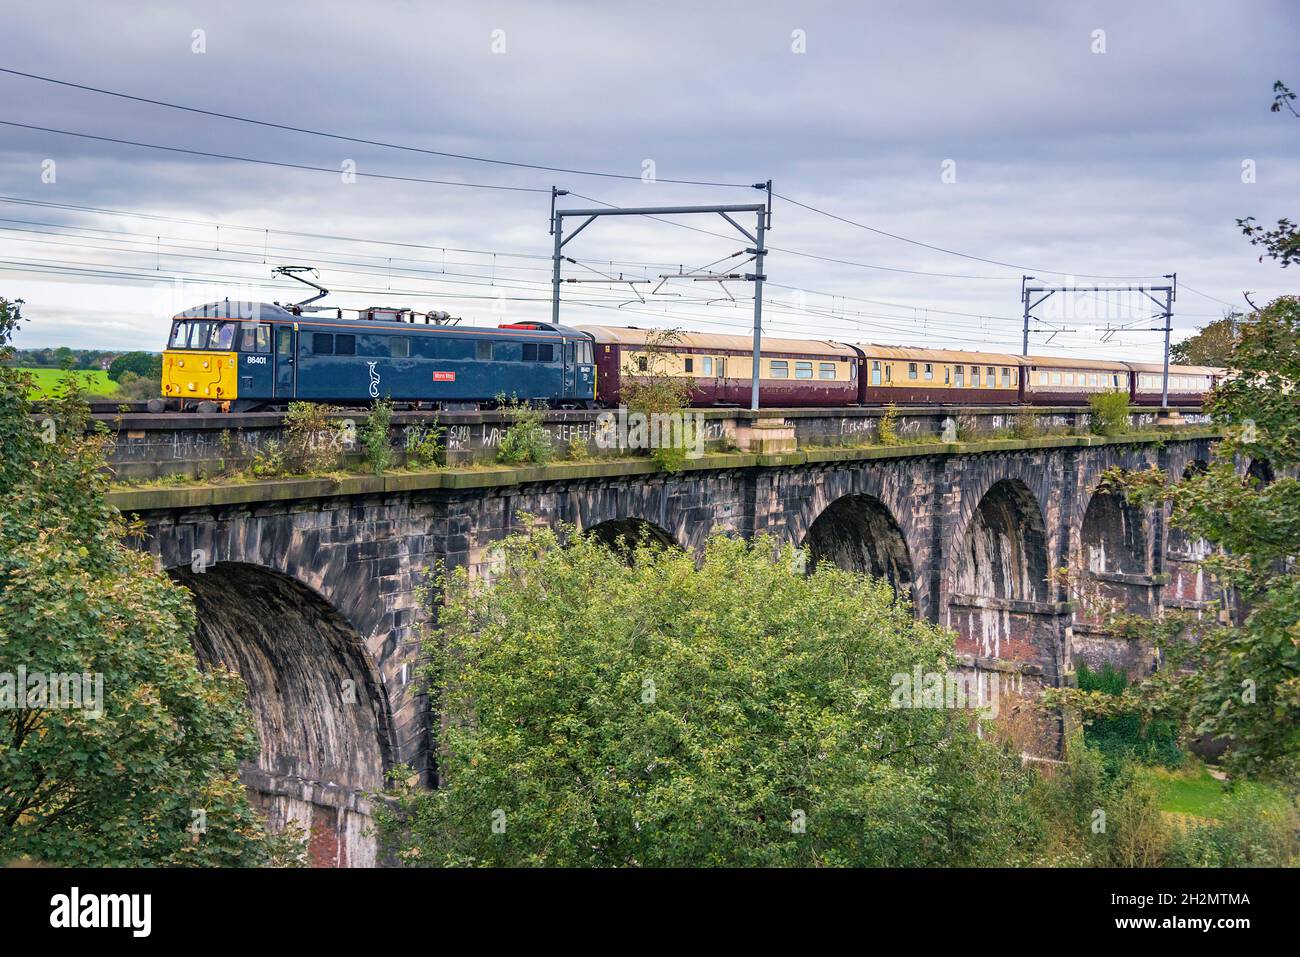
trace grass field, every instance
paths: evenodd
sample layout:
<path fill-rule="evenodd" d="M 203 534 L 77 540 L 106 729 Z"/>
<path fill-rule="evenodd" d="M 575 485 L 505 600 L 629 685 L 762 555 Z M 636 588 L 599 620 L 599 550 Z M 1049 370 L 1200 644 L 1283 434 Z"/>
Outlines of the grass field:
<path fill-rule="evenodd" d="M 1161 811 L 1213 820 L 1240 795 L 1248 793 L 1285 802 L 1287 798 L 1283 792 L 1267 785 L 1246 782 L 1238 783 L 1236 793 L 1225 790 L 1223 782 L 1214 778 L 1204 764 L 1192 761 L 1187 768 L 1173 771 L 1155 768 L 1143 771 L 1157 789 Z"/>
<path fill-rule="evenodd" d="M 29 398 L 38 398 L 43 394 L 52 394 L 67 374 L 64 370 L 49 368 L 28 368 L 23 369 L 34 377 L 34 387 L 29 393 Z M 78 370 L 74 373 L 82 380 L 82 384 L 90 395 L 108 396 L 118 392 L 118 384 L 109 379 L 105 370 Z"/>

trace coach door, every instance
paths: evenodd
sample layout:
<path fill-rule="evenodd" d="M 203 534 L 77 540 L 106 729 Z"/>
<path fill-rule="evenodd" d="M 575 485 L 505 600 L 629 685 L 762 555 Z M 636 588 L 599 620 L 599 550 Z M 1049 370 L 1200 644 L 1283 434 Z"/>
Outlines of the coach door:
<path fill-rule="evenodd" d="M 275 328 L 275 396 L 293 398 L 296 394 L 296 366 L 295 361 L 297 332 L 292 324 L 277 324 Z"/>

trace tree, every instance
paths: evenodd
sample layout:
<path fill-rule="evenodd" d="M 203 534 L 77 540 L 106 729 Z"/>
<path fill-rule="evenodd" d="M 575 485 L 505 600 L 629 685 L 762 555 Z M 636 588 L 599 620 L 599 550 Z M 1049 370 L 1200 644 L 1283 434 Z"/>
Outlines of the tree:
<path fill-rule="evenodd" d="M 589 537 L 541 528 L 503 542 L 493 585 L 471 582 L 462 570 L 445 577 L 437 624 L 426 641 L 434 706 L 442 721 L 439 789 L 431 793 L 398 788 L 402 815 L 385 817 L 383 831 L 398 858 L 412 864 L 585 866 L 956 865 L 1007 861 L 1028 826 L 1016 803 L 1033 776 L 1018 756 L 976 737 L 971 713 L 936 707 L 897 707 L 898 677 L 942 676 L 953 663 L 952 635 L 915 618 L 887 584 L 823 565 L 807 576 L 793 551 L 761 536 L 752 543 L 719 536 L 708 543 L 702 562 L 678 549 L 641 545 L 613 553 Z"/>
<path fill-rule="evenodd" d="M 152 559 L 124 542 L 136 533 L 104 499 L 103 434 L 87 434 L 91 416 L 72 375 L 63 396 L 48 401 L 45 421 L 32 421 L 26 373 L 0 365 L 0 863 L 25 855 L 55 865 L 234 865 L 285 861 L 293 839 L 268 837 L 238 778 L 239 761 L 256 753 L 255 734 L 245 706 L 246 689 L 237 675 L 223 669 L 200 670 L 190 641 L 197 622 L 188 592 L 155 567 Z M 0 299 L 0 354 L 21 319 L 14 305 Z"/>
<path fill-rule="evenodd" d="M 1234 311 L 1226 313 L 1223 319 L 1213 321 L 1200 329 L 1195 335 L 1172 346 L 1170 352 L 1170 361 L 1179 364 L 1224 367 L 1229 364 L 1237 336 L 1238 327 L 1243 321 L 1241 314 Z"/>
<path fill-rule="evenodd" d="M 1300 780 L 1300 520 L 1300 402 L 1294 387 L 1300 380 L 1300 299 L 1284 296 L 1256 313 L 1245 326 L 1230 361 L 1231 377 L 1214 391 L 1207 409 L 1226 432 L 1208 469 L 1172 484 L 1157 470 L 1116 478 L 1142 504 L 1171 504 L 1171 523 L 1192 538 L 1203 538 L 1220 551 L 1204 563 L 1219 588 L 1234 596 L 1235 614 L 1220 622 L 1212 614 L 1192 623 L 1194 641 L 1167 622 L 1125 622 L 1124 627 L 1159 643 L 1168 657 L 1164 668 L 1104 708 L 1093 695 L 1079 695 L 1085 708 L 1096 715 L 1136 709 L 1177 718 L 1190 733 L 1212 735 L 1228 743 L 1224 764 L 1236 775 Z M 1276 478 L 1265 484 L 1249 474 L 1243 479 L 1237 466 L 1266 460 Z"/>
<path fill-rule="evenodd" d="M 161 381 L 162 372 L 162 356 L 158 354 L 139 351 L 125 353 L 115 358 L 109 367 L 107 374 L 108 378 L 114 381 L 120 381 L 123 373 L 130 371 L 142 378 Z"/>

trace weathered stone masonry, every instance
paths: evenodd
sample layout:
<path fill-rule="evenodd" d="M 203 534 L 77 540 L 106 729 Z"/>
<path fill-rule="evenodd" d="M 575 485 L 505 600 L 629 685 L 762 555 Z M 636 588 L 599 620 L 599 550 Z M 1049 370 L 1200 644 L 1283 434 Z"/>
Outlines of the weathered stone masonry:
<path fill-rule="evenodd" d="M 491 545 L 528 520 L 610 532 L 642 527 L 695 551 L 713 534 L 766 534 L 807 547 L 812 557 L 885 577 L 913 600 L 919 616 L 954 628 L 964 665 L 1036 687 L 1068 681 L 1077 657 L 1144 671 L 1148 652 L 1106 637 L 1072 599 L 1071 587 L 1143 613 L 1155 613 L 1170 574 L 1180 583 L 1176 601 L 1193 607 L 1206 596 L 1195 593 L 1194 552 L 1167 553 L 1164 514 L 1133 509 L 1094 490 L 1106 469 L 1158 466 L 1175 476 L 1211 456 L 1206 436 L 1171 438 L 1160 447 L 1129 441 L 1069 438 L 806 452 L 781 456 L 711 455 L 677 475 L 656 474 L 644 460 L 554 465 L 545 469 L 487 470 L 119 491 L 111 497 L 121 511 L 139 514 L 149 530 L 144 546 L 194 592 L 200 616 L 199 655 L 237 668 L 247 681 L 263 744 L 261 759 L 244 776 L 256 798 L 274 819 L 296 818 L 311 828 L 318 864 L 373 864 L 369 798 L 388 768 L 407 763 L 431 781 L 432 723 L 419 689 L 418 589 L 440 563 L 483 573 Z M 1073 587 L 1052 572 L 1071 568 Z"/>

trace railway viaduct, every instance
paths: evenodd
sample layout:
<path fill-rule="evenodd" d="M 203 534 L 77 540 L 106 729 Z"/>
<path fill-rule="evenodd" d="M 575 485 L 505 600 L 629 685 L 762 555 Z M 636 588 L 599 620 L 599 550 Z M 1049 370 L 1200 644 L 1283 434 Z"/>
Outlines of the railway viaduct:
<path fill-rule="evenodd" d="M 148 530 L 140 544 L 194 594 L 201 624 L 196 646 L 200 660 L 225 662 L 245 676 L 262 743 L 260 758 L 243 775 L 252 795 L 276 823 L 291 817 L 311 826 L 311 857 L 318 864 L 374 864 L 370 798 L 388 768 L 406 763 L 432 784 L 435 723 L 419 690 L 419 629 L 425 614 L 416 591 L 440 563 L 488 574 L 491 545 L 526 522 L 567 523 L 612 539 L 623 533 L 645 533 L 696 551 L 714 534 L 768 534 L 805 548 L 810 558 L 886 577 L 922 616 L 956 631 L 960 665 L 1028 689 L 1070 682 L 1077 660 L 1109 661 L 1137 673 L 1150 669 L 1150 650 L 1104 634 L 1081 596 L 1093 596 L 1148 615 L 1166 606 L 1196 607 L 1205 600 L 1196 546 L 1169 529 L 1162 511 L 1136 509 L 1098 483 L 1107 469 L 1159 467 L 1176 478 L 1208 460 L 1214 432 L 1203 428 L 1172 433 L 1160 440 L 1072 435 L 844 448 L 812 447 L 792 453 L 710 453 L 676 474 L 661 473 L 645 459 L 564 463 L 528 468 L 473 468 L 238 484 L 194 484 L 114 490 L 110 500 L 125 514 L 138 514 Z"/>

